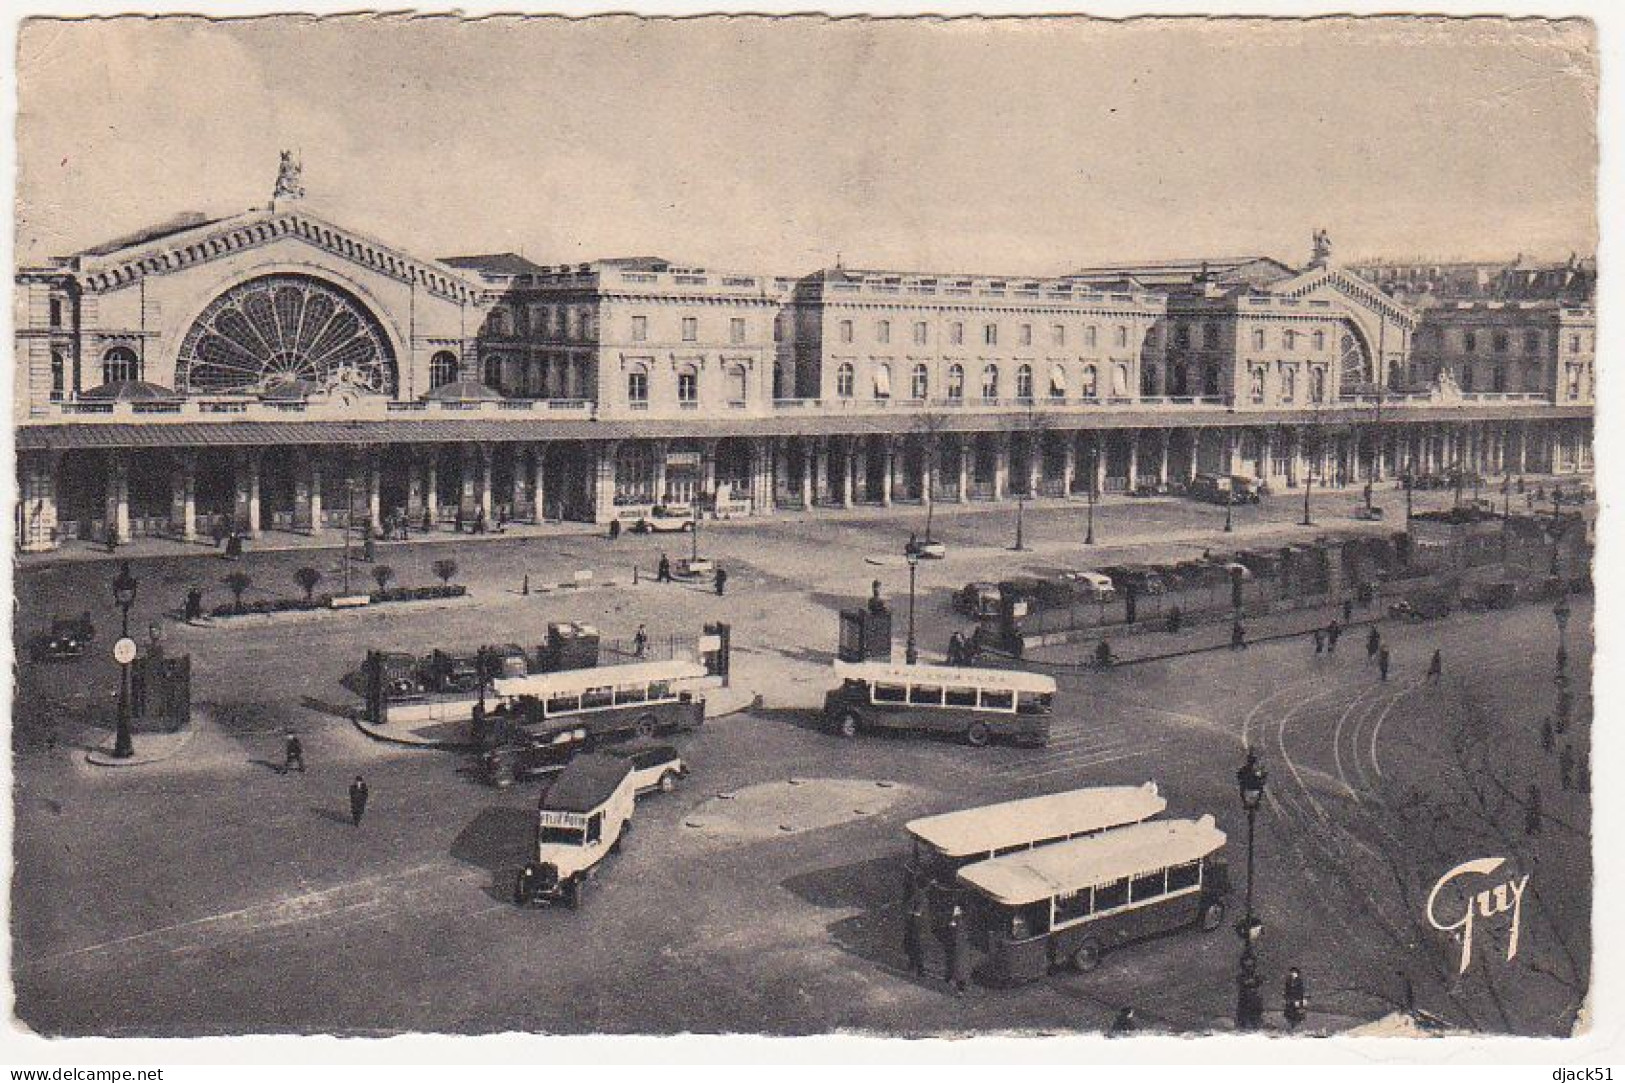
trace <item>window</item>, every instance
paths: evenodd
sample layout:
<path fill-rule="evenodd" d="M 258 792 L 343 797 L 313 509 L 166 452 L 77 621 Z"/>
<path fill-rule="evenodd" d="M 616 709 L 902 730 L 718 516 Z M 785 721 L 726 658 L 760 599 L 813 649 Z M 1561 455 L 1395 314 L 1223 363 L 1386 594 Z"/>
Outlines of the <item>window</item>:
<path fill-rule="evenodd" d="M 1098 381 L 1096 368 L 1092 365 L 1086 365 L 1083 370 L 1080 391 L 1084 398 L 1095 398 L 1098 393 Z"/>
<path fill-rule="evenodd" d="M 1095 347 L 1097 344 L 1097 329 L 1093 324 L 1084 328 L 1084 344 L 1088 347 Z"/>
<path fill-rule="evenodd" d="M 891 325 L 889 320 L 879 320 L 876 325 L 876 342 L 882 344 L 889 344 L 891 339 Z"/>
<path fill-rule="evenodd" d="M 878 682 L 872 685 L 872 694 L 873 702 L 883 704 L 902 704 L 907 702 L 907 686 L 898 684 L 884 684 Z"/>
<path fill-rule="evenodd" d="M 1141 366 L 1140 383 L 1140 395 L 1148 397 L 1158 395 L 1159 391 L 1157 383 L 1158 371 L 1154 364 L 1145 364 Z"/>
<path fill-rule="evenodd" d="M 698 373 L 694 367 L 688 366 L 679 372 L 678 379 L 678 400 L 683 403 L 696 403 L 698 396 Z"/>
<path fill-rule="evenodd" d="M 1209 349 L 1217 349 L 1219 345 L 1219 329 L 1217 325 L 1213 323 L 1206 323 L 1204 326 L 1204 348 Z"/>
<path fill-rule="evenodd" d="M 1578 354 L 1581 350 L 1581 336 L 1577 334 L 1570 336 L 1570 352 Z"/>
<path fill-rule="evenodd" d="M 984 369 L 982 380 L 982 398 L 991 401 L 998 399 L 999 385 L 999 377 L 997 365 L 988 364 Z"/>
<path fill-rule="evenodd" d="M 63 324 L 63 308 L 61 298 L 52 297 L 49 301 L 49 326 L 53 328 L 60 328 Z"/>
<path fill-rule="evenodd" d="M 1281 398 L 1283 402 L 1291 402 L 1295 399 L 1297 369 L 1295 365 L 1283 367 L 1281 373 Z"/>
<path fill-rule="evenodd" d="M 746 321 L 742 318 L 730 318 L 730 343 L 735 345 L 742 344 L 746 341 Z"/>
<path fill-rule="evenodd" d="M 843 363 L 837 368 L 836 393 L 839 398 L 848 399 L 852 398 L 854 393 L 854 369 L 852 363 Z"/>
<path fill-rule="evenodd" d="M 1016 398 L 1025 401 L 1033 399 L 1033 375 L 1031 365 L 1023 364 L 1018 367 L 1016 375 Z"/>
<path fill-rule="evenodd" d="M 1463 392 L 1472 393 L 1475 389 L 1475 366 L 1469 363 L 1462 366 L 1460 380 L 1460 387 Z"/>
<path fill-rule="evenodd" d="M 876 399 L 888 399 L 892 396 L 891 378 L 891 371 L 889 365 L 883 363 L 876 366 L 873 372 L 873 394 Z"/>
<path fill-rule="evenodd" d="M 1465 331 L 1463 335 L 1463 348 L 1465 353 L 1471 353 L 1476 352 L 1477 346 L 1477 336 L 1475 331 Z"/>
<path fill-rule="evenodd" d="M 1094 912 L 1099 912 L 1124 905 L 1128 900 L 1129 882 L 1126 877 L 1107 884 L 1101 885 L 1094 888 Z"/>
<path fill-rule="evenodd" d="M 455 381 L 457 377 L 457 371 L 458 365 L 456 356 L 449 351 L 440 351 L 432 356 L 430 366 L 430 385 L 431 389 L 440 387 Z"/>
<path fill-rule="evenodd" d="M 1112 377 L 1112 396 L 1117 397 L 1125 397 L 1129 395 L 1130 381 L 1130 372 L 1128 364 L 1118 363 L 1113 366 Z"/>
<path fill-rule="evenodd" d="M 698 337 L 697 317 L 684 317 L 681 321 L 681 339 L 685 342 L 696 342 Z"/>
<path fill-rule="evenodd" d="M 909 701 L 911 705 L 934 706 L 941 706 L 943 702 L 943 689 L 939 686 L 911 686 L 909 690 Z"/>
<path fill-rule="evenodd" d="M 948 369 L 947 392 L 947 398 L 957 400 L 962 399 L 964 391 L 964 367 L 956 362 Z"/>
<path fill-rule="evenodd" d="M 1539 352 L 1541 348 L 1541 334 L 1539 330 L 1529 330 L 1525 332 L 1524 343 L 1524 349 L 1525 353 L 1533 354 Z"/>
<path fill-rule="evenodd" d="M 549 716 L 577 712 L 580 708 L 580 699 L 579 694 L 556 694 L 548 698 L 545 704 L 545 714 Z"/>
<path fill-rule="evenodd" d="M 1175 344 L 1177 349 L 1189 349 L 1191 342 L 1190 325 L 1182 324 L 1178 324 L 1175 330 Z"/>
<path fill-rule="evenodd" d="M 1290 329 L 1283 331 L 1282 337 L 1283 343 L 1283 348 L 1288 351 L 1293 351 L 1296 347 L 1296 340 L 1297 336 L 1294 330 Z"/>
<path fill-rule="evenodd" d="M 953 345 L 962 345 L 964 341 L 964 323 L 957 321 L 950 323 L 950 343 Z"/>
<path fill-rule="evenodd" d="M 984 688 L 980 690 L 980 707 L 985 710 L 1006 711 L 1014 711 L 1014 692 L 1007 690 L 996 690 Z"/>
<path fill-rule="evenodd" d="M 998 344 L 998 325 L 990 323 L 984 326 L 984 344 L 990 346 L 994 346 Z"/>
<path fill-rule="evenodd" d="M 114 347 L 106 351 L 103 357 L 103 383 L 138 380 L 138 361 L 134 351 L 126 347 Z"/>
<path fill-rule="evenodd" d="M 1255 367 L 1251 370 L 1249 391 L 1251 400 L 1254 404 L 1260 404 L 1264 401 L 1265 387 L 1265 370 L 1261 367 Z"/>
<path fill-rule="evenodd" d="M 928 344 L 929 336 L 928 324 L 922 321 L 914 323 L 913 338 L 914 345 L 923 346 Z"/>
<path fill-rule="evenodd" d="M 1491 344 L 1492 352 L 1499 353 L 1504 353 L 1508 350 L 1509 344 L 1509 337 L 1506 331 L 1502 330 L 1497 330 L 1492 332 L 1492 337 Z"/>
<path fill-rule="evenodd" d="M 1033 329 L 1031 324 L 1024 324 L 1019 327 L 1019 343 L 1023 346 L 1031 346 L 1033 343 Z"/>
<path fill-rule="evenodd" d="M 648 330 L 648 321 L 646 316 L 640 315 L 634 315 L 631 319 L 631 337 L 634 342 L 647 342 Z"/>
<path fill-rule="evenodd" d="M 913 367 L 911 381 L 911 398 L 917 400 L 923 400 L 929 397 L 929 378 L 927 365 L 919 363 Z"/>
<path fill-rule="evenodd" d="M 977 706 L 977 689 L 972 688 L 947 688 L 945 695 L 945 705 L 950 707 L 973 708 Z"/>
<path fill-rule="evenodd" d="M 744 366 L 734 366 L 728 370 L 727 381 L 730 404 L 742 405 L 748 401 L 748 372 Z"/>
<path fill-rule="evenodd" d="M 1496 392 L 1506 392 L 1506 370 L 1504 365 L 1496 365 L 1492 372 L 1492 389 Z"/>
<path fill-rule="evenodd" d="M 1325 368 L 1316 366 L 1310 370 L 1310 395 L 1311 401 L 1318 403 L 1325 401 L 1325 388 L 1326 372 Z"/>
<path fill-rule="evenodd" d="M 613 702 L 613 688 L 607 686 L 588 689 L 581 694 L 581 706 L 582 710 L 601 708 L 611 706 Z"/>
<path fill-rule="evenodd" d="M 639 704 L 647 701 L 647 685 L 641 684 L 628 686 L 618 687 L 615 691 L 615 702 L 616 706 L 631 704 Z"/>
<path fill-rule="evenodd" d="M 1076 892 L 1057 896 L 1055 902 L 1054 921 L 1058 923 L 1070 921 L 1088 916 L 1092 912 L 1093 889 L 1085 888 Z"/>
<path fill-rule="evenodd" d="M 488 331 L 492 336 L 505 337 L 510 334 L 509 315 L 505 309 L 497 308 L 490 313 L 488 324 Z"/>
<path fill-rule="evenodd" d="M 602 836 L 603 818 L 603 812 L 592 814 L 588 819 L 585 834 L 585 843 L 589 845 L 599 842 Z"/>
<path fill-rule="evenodd" d="M 1055 365 L 1051 367 L 1049 394 L 1052 399 L 1063 400 L 1067 397 L 1067 380 L 1065 370 L 1061 365 Z"/>
<path fill-rule="evenodd" d="M 1132 878 L 1130 895 L 1131 901 L 1138 901 L 1159 896 L 1165 893 L 1166 883 L 1165 870 L 1158 870 L 1157 872 L 1138 875 Z"/>
<path fill-rule="evenodd" d="M 1203 394 L 1207 396 L 1218 396 L 1220 392 L 1220 367 L 1216 364 L 1210 364 L 1205 367 L 1203 375 Z"/>
<path fill-rule="evenodd" d="M 1167 892 L 1171 893 L 1197 886 L 1200 881 L 1200 862 L 1191 862 L 1185 864 L 1174 866 L 1167 870 Z"/>
<path fill-rule="evenodd" d="M 1313 349 L 1316 351 L 1324 351 L 1326 342 L 1325 331 L 1318 330 L 1313 333 Z"/>
<path fill-rule="evenodd" d="M 66 369 L 65 358 L 61 351 L 52 351 L 51 355 L 50 388 L 50 401 L 57 402 L 64 398 L 65 390 Z"/>
<path fill-rule="evenodd" d="M 1114 345 L 1118 347 L 1126 347 L 1128 344 L 1128 327 L 1121 325 L 1117 325 L 1114 330 Z"/>
<path fill-rule="evenodd" d="M 1262 329 L 1255 329 L 1252 334 L 1252 345 L 1255 350 L 1264 350 L 1266 342 L 1266 332 Z"/>
<path fill-rule="evenodd" d="M 1054 324 L 1051 330 L 1051 344 L 1058 347 L 1064 346 L 1066 342 L 1065 326 L 1061 324 Z"/>
<path fill-rule="evenodd" d="M 502 358 L 497 355 L 490 355 L 485 358 L 483 366 L 483 382 L 488 386 L 500 390 L 503 386 L 503 365 Z"/>
<path fill-rule="evenodd" d="M 1566 391 L 1568 399 L 1575 400 L 1579 399 L 1581 370 L 1582 366 L 1578 365 L 1568 365 L 1566 369 L 1567 373 L 1567 384 Z"/>
<path fill-rule="evenodd" d="M 841 320 L 838 326 L 838 335 L 840 343 L 850 344 L 853 340 L 853 323 L 849 320 Z"/>
<path fill-rule="evenodd" d="M 645 370 L 638 368 L 628 372 L 627 395 L 629 403 L 636 405 L 646 405 L 648 400 L 648 375 Z"/>

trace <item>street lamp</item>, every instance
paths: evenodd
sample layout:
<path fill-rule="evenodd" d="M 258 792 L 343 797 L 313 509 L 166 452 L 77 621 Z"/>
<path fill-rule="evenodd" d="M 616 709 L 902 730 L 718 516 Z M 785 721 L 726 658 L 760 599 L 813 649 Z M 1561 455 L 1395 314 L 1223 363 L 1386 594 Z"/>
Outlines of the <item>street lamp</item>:
<path fill-rule="evenodd" d="M 1412 513 L 1412 498 L 1414 483 L 1414 474 L 1408 469 L 1404 476 L 1405 506 L 1406 524 L 1407 532 L 1410 528 Z"/>
<path fill-rule="evenodd" d="M 1015 541 L 1013 547 L 1014 551 L 1021 551 L 1025 549 L 1024 542 L 1024 512 L 1027 495 L 1025 491 L 1017 496 L 1017 511 Z"/>
<path fill-rule="evenodd" d="M 1095 545 L 1094 523 L 1097 494 L 1096 486 L 1098 477 L 1098 449 L 1092 446 L 1089 453 L 1089 475 L 1087 487 L 1087 527 L 1085 545 Z"/>
<path fill-rule="evenodd" d="M 1565 589 L 1553 611 L 1559 635 L 1559 643 L 1557 653 L 1557 666 L 1560 679 L 1566 669 L 1567 656 L 1566 634 L 1571 612 Z"/>
<path fill-rule="evenodd" d="M 135 645 L 129 638 L 129 613 L 137 596 L 138 580 L 131 574 L 129 562 L 124 561 L 112 585 L 115 601 L 121 611 L 121 636 L 115 647 L 115 657 L 121 668 L 115 745 L 112 755 L 116 758 L 124 759 L 133 757 L 134 753 L 130 719 L 130 662 L 134 660 Z"/>
<path fill-rule="evenodd" d="M 909 570 L 909 595 L 908 628 L 905 652 L 906 664 L 913 665 L 918 663 L 915 618 L 916 578 L 919 556 L 915 548 L 910 547 L 904 551 Z"/>
<path fill-rule="evenodd" d="M 1268 775 L 1253 749 L 1248 747 L 1245 762 L 1236 774 L 1240 797 L 1247 816 L 1247 877 L 1244 916 L 1235 927 L 1242 944 L 1242 952 L 1239 965 L 1236 1025 L 1239 1030 L 1255 1030 L 1261 1026 L 1263 1014 L 1261 981 L 1258 975 L 1255 942 L 1263 927 L 1253 910 L 1255 867 L 1255 828 L 1256 814 L 1264 796 Z"/>
<path fill-rule="evenodd" d="M 1230 534 L 1234 530 L 1233 517 L 1234 495 L 1233 488 L 1226 490 L 1226 516 L 1223 531 Z"/>

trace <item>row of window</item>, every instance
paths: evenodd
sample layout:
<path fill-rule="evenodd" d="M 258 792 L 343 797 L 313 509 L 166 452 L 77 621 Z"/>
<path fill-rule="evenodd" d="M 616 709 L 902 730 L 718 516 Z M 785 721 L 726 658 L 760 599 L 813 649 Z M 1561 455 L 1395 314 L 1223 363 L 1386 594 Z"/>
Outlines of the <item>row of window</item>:
<path fill-rule="evenodd" d="M 1510 330 L 1492 329 L 1487 335 L 1471 328 L 1459 331 L 1459 342 L 1463 353 L 1478 353 L 1486 341 L 1490 352 L 1499 354 L 1510 352 L 1514 335 Z M 1543 345 L 1543 335 L 1539 329 L 1528 329 L 1523 332 L 1523 353 L 1528 354 L 1539 354 Z M 1442 329 L 1424 330 L 1418 332 L 1418 346 L 1433 342 L 1438 346 L 1442 346 L 1446 332 Z M 1576 333 L 1568 335 L 1568 352 L 1572 354 L 1581 353 L 1584 343 L 1584 335 Z"/>
<path fill-rule="evenodd" d="M 140 380 L 141 376 L 140 362 L 134 351 L 126 347 L 112 347 L 105 352 L 102 359 L 102 383 Z M 61 350 L 53 350 L 51 356 L 51 372 L 50 401 L 57 402 L 66 398 L 68 361 L 65 355 Z"/>
<path fill-rule="evenodd" d="M 1054 901 L 1054 924 L 1059 925 L 1123 906 L 1196 887 L 1201 879 L 1200 862 L 1191 862 L 1166 869 L 1123 878 L 1104 884 L 1057 896 Z"/>
<path fill-rule="evenodd" d="M 732 345 L 741 345 L 748 342 L 748 325 L 746 319 L 741 317 L 729 317 L 728 342 Z M 644 315 L 632 315 L 631 320 L 631 341 L 640 343 L 649 341 L 649 330 L 648 317 Z M 680 324 L 680 333 L 681 341 L 691 343 L 699 341 L 699 321 L 697 317 L 682 317 Z"/>
<path fill-rule="evenodd" d="M 922 362 L 912 367 L 908 391 L 910 400 L 923 400 L 931 397 L 931 381 L 929 367 Z M 836 370 L 836 397 L 850 399 L 856 395 L 856 368 L 851 362 L 843 362 Z M 871 368 L 873 398 L 889 399 L 894 395 L 889 364 L 881 363 Z M 1033 365 L 1021 364 L 1015 372 L 1014 398 L 1028 400 L 1036 398 Z M 1000 366 L 988 363 L 982 370 L 981 397 L 986 400 L 998 400 L 1001 390 Z M 1131 373 L 1129 364 L 1117 363 L 1111 366 L 1111 396 L 1125 397 L 1131 394 Z M 964 399 L 966 375 L 963 364 L 953 363 L 947 370 L 945 398 Z M 1058 365 L 1051 368 L 1047 397 L 1064 400 L 1069 394 L 1069 380 L 1065 369 Z M 1084 365 L 1078 394 L 1085 398 L 1098 397 L 1099 389 L 1096 365 Z"/>
<path fill-rule="evenodd" d="M 547 305 L 533 305 L 528 308 L 521 306 L 511 309 L 500 307 L 492 309 L 486 320 L 486 333 L 496 337 L 531 334 L 578 341 L 588 341 L 596 335 L 596 316 L 590 307 L 562 307 Z"/>
<path fill-rule="evenodd" d="M 1298 365 L 1281 365 L 1279 372 L 1278 390 L 1280 402 L 1290 403 L 1296 400 L 1298 385 Z M 1309 373 L 1308 401 L 1314 403 L 1326 402 L 1327 389 L 1326 383 L 1327 373 L 1325 366 L 1311 366 Z M 1256 365 L 1251 368 L 1249 393 L 1252 404 L 1262 404 L 1265 400 L 1265 390 L 1268 366 Z"/>
<path fill-rule="evenodd" d="M 879 344 L 890 344 L 893 340 L 893 325 L 890 319 L 880 319 L 874 324 L 874 341 Z M 915 321 L 912 326 L 912 345 L 927 346 L 930 342 L 930 324 L 925 321 Z M 986 346 L 998 346 L 1000 339 L 1000 325 L 996 323 L 984 323 L 981 329 L 981 343 Z M 1016 326 L 1016 345 L 1033 346 L 1035 342 L 1035 329 L 1032 323 L 1023 323 Z M 947 326 L 949 345 L 964 345 L 966 329 L 963 321 L 950 321 Z M 1068 330 L 1065 324 L 1052 324 L 1049 330 L 1049 344 L 1053 346 L 1067 346 Z M 842 344 L 854 343 L 855 330 L 853 320 L 840 320 L 837 326 L 837 337 Z M 1129 343 L 1129 327 L 1117 324 L 1112 330 L 1112 344 L 1117 347 L 1127 347 Z M 1082 328 L 1082 345 L 1086 347 L 1098 346 L 1098 327 L 1091 325 Z"/>
<path fill-rule="evenodd" d="M 677 375 L 677 398 L 680 403 L 697 404 L 699 400 L 700 376 L 698 368 L 690 363 L 679 368 Z M 649 402 L 649 373 L 646 367 L 639 365 L 629 370 L 627 377 L 627 400 L 635 406 Z M 736 366 L 729 369 L 726 374 L 727 393 L 731 402 L 742 403 L 748 400 L 748 371 L 742 366 Z"/>

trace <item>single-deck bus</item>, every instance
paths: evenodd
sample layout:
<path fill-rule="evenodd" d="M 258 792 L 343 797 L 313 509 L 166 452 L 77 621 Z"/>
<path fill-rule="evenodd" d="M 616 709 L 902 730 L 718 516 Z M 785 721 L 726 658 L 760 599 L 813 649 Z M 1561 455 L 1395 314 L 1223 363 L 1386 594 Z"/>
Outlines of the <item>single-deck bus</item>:
<path fill-rule="evenodd" d="M 1094 970 L 1107 950 L 1183 927 L 1218 928 L 1223 920 L 1230 879 L 1222 853 L 1226 838 L 1210 814 L 1195 820 L 1153 820 L 969 865 L 959 870 L 957 880 L 967 891 L 973 941 L 989 953 L 988 972 L 995 982 L 1012 983 L 1035 979 L 1067 961 L 1080 971 Z"/>
<path fill-rule="evenodd" d="M 825 694 L 824 718 L 841 736 L 851 738 L 866 729 L 907 729 L 958 735 L 974 746 L 983 746 L 996 737 L 1010 739 L 1021 745 L 1040 746 L 1047 743 L 1056 682 L 1047 675 L 1017 671 L 926 665 L 898 665 L 885 662 L 835 663 L 834 670 L 843 683 Z"/>
<path fill-rule="evenodd" d="M 635 733 L 645 737 L 698 728 L 704 720 L 704 699 L 690 690 L 693 683 L 707 676 L 704 665 L 689 661 L 664 661 L 560 671 L 494 680 L 493 685 L 498 701 L 496 711 L 521 727 L 554 727 L 567 722 L 584 727 L 594 740 Z"/>

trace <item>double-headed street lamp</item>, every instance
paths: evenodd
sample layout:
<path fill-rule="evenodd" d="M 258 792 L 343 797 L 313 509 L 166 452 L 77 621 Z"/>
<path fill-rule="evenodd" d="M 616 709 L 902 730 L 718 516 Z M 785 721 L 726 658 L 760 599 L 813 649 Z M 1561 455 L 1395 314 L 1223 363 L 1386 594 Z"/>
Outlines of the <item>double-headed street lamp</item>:
<path fill-rule="evenodd" d="M 1255 1030 L 1261 1026 L 1263 1017 L 1262 983 L 1258 975 L 1255 942 L 1263 927 L 1253 910 L 1255 867 L 1255 828 L 1256 814 L 1264 796 L 1268 775 L 1253 749 L 1248 747 L 1246 760 L 1236 774 L 1240 796 L 1247 818 L 1247 875 L 1244 916 L 1235 927 L 1242 944 L 1242 952 L 1239 965 L 1236 1022 L 1238 1030 Z"/>
<path fill-rule="evenodd" d="M 121 668 L 117 715 L 115 744 L 112 756 L 122 759 L 131 758 L 134 754 L 130 715 L 130 664 L 135 658 L 135 644 L 129 637 L 129 614 L 137 595 L 139 581 L 131 574 L 129 562 L 124 561 L 112 585 L 115 601 L 121 611 L 121 635 L 114 648 L 114 655 Z"/>
<path fill-rule="evenodd" d="M 909 594 L 908 627 L 905 651 L 905 662 L 910 665 L 918 664 L 915 618 L 916 578 L 919 554 L 911 545 L 904 551 L 909 570 Z"/>

